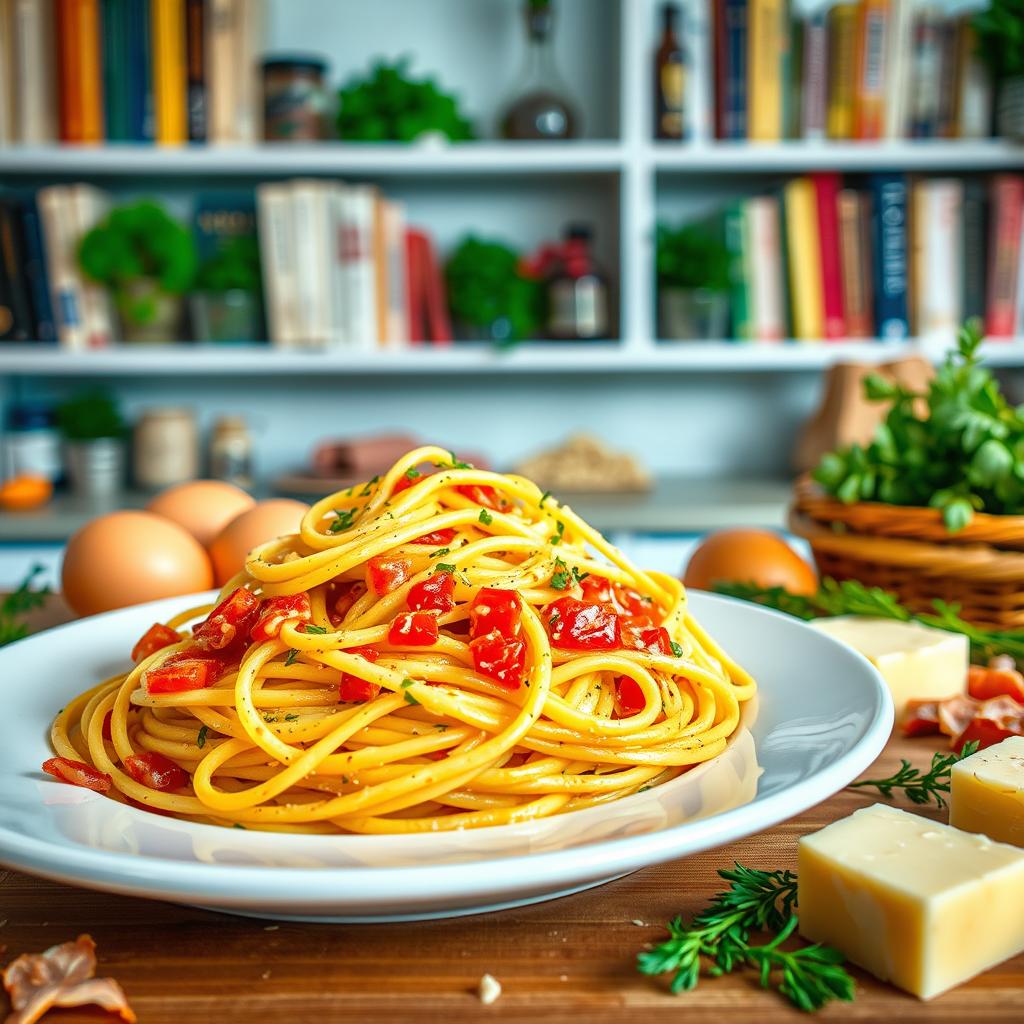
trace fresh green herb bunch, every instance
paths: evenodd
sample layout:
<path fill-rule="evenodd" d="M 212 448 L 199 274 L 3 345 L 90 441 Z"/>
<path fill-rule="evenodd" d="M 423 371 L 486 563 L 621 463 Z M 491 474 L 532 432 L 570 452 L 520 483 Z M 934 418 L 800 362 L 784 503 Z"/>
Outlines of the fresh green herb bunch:
<path fill-rule="evenodd" d="M 57 410 L 57 424 L 64 437 L 70 441 L 89 441 L 101 439 L 115 439 L 123 437 L 126 432 L 126 426 L 116 402 L 110 395 L 98 390 L 79 394 L 62 403 Z"/>
<path fill-rule="evenodd" d="M 253 294 L 259 293 L 261 288 L 261 270 L 258 241 L 253 236 L 240 235 L 227 240 L 200 266 L 195 283 L 197 290 L 219 294 L 234 290 L 238 290 Z"/>
<path fill-rule="evenodd" d="M 865 380 L 867 398 L 890 403 L 889 412 L 867 448 L 857 445 L 824 455 L 813 476 L 829 492 L 844 502 L 877 501 L 895 505 L 928 506 L 942 510 L 944 522 L 950 532 L 962 530 L 977 511 L 999 514 L 1024 512 L 1024 407 L 1010 407 L 991 373 L 980 365 L 978 351 L 982 340 L 979 325 L 973 321 L 960 331 L 956 350 L 949 354 L 923 396 L 873 374 Z M 914 405 L 923 399 L 927 406 L 927 416 L 919 417 Z"/>
<path fill-rule="evenodd" d="M 370 142 L 389 141 L 411 142 L 428 133 L 440 133 L 453 142 L 474 138 L 472 125 L 459 111 L 457 101 L 451 96 L 442 92 L 432 78 L 415 81 L 408 77 L 408 58 L 404 58 L 391 65 L 383 61 L 375 64 L 369 76 L 354 76 L 339 92 L 339 108 L 337 118 L 338 136 L 345 140 Z"/>
<path fill-rule="evenodd" d="M 674 229 L 659 223 L 656 229 L 656 265 L 658 281 L 663 286 L 691 289 L 703 288 L 718 292 L 728 291 L 730 283 L 729 254 L 723 239 L 707 227 L 699 225 L 685 225 Z"/>
<path fill-rule="evenodd" d="M 86 233 L 79 246 L 78 254 L 81 267 L 89 278 L 117 290 L 129 283 L 141 279 L 154 279 L 167 294 L 184 294 L 192 284 L 196 267 L 196 253 L 194 241 L 189 231 L 170 217 L 158 203 L 147 199 L 115 208 L 104 221 Z"/>
<path fill-rule="evenodd" d="M 938 753 L 933 754 L 931 764 L 925 772 L 913 767 L 907 760 L 901 759 L 900 768 L 889 778 L 864 780 L 850 784 L 849 788 L 872 787 L 887 799 L 891 799 L 894 791 L 902 790 L 909 801 L 920 806 L 934 802 L 938 810 L 946 806 L 945 795 L 949 794 L 951 783 L 951 770 L 954 764 L 972 755 L 979 747 L 979 741 L 968 741 L 959 753 L 946 754 Z"/>
<path fill-rule="evenodd" d="M 450 308 L 455 319 L 472 327 L 491 331 L 497 341 L 513 341 L 536 336 L 541 322 L 541 290 L 539 284 L 520 272 L 520 256 L 511 248 L 498 241 L 481 239 L 471 235 L 463 239 L 454 251 L 446 264 L 445 273 Z"/>
<path fill-rule="evenodd" d="M 38 589 L 33 589 L 36 579 L 44 570 L 42 566 L 36 565 L 30 571 L 16 590 L 4 597 L 0 604 L 0 647 L 19 640 L 28 635 L 28 626 L 20 617 L 43 606 L 50 591 L 48 587 L 44 586 Z"/>
<path fill-rule="evenodd" d="M 790 951 L 780 948 L 798 926 L 794 910 L 797 897 L 797 877 L 789 871 L 768 872 L 736 864 L 734 869 L 717 872 L 731 885 L 727 891 L 716 894 L 707 908 L 695 916 L 689 928 L 678 917 L 668 925 L 669 939 L 638 957 L 638 971 L 649 976 L 673 971 L 670 989 L 674 993 L 695 988 L 708 960 L 707 975 L 714 976 L 730 973 L 746 965 L 757 968 L 762 986 L 768 988 L 776 977 L 778 991 L 800 1009 L 811 1012 L 836 999 L 851 1001 L 854 994 L 854 981 L 844 968 L 842 954 L 818 944 Z M 751 932 L 776 932 L 775 936 L 764 945 L 750 943 Z"/>
<path fill-rule="evenodd" d="M 972 24 L 978 39 L 978 53 L 982 60 L 989 65 L 997 81 L 1024 75 L 1024 0 L 990 0 L 986 7 L 973 15 Z"/>

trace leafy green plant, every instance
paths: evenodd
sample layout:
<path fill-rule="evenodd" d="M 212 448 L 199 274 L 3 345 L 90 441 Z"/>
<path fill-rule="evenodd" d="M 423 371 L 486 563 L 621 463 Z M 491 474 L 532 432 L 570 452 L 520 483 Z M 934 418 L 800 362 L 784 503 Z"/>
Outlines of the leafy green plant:
<path fill-rule="evenodd" d="M 115 400 L 105 393 L 96 391 L 80 394 L 62 403 L 57 410 L 57 421 L 59 429 L 67 440 L 78 442 L 124 437 L 126 426 Z"/>
<path fill-rule="evenodd" d="M 902 790 L 909 801 L 920 806 L 934 802 L 939 810 L 946 806 L 945 796 L 950 793 L 952 765 L 974 754 L 979 746 L 978 741 L 968 741 L 960 752 L 946 755 L 935 753 L 928 769 L 923 773 L 903 758 L 899 769 L 888 778 L 863 780 L 849 784 L 849 788 L 870 787 L 876 789 L 885 799 L 891 799 L 894 790 Z"/>
<path fill-rule="evenodd" d="M 865 380 L 865 392 L 868 399 L 889 403 L 889 411 L 867 448 L 856 444 L 824 455 L 813 475 L 826 491 L 846 503 L 870 501 L 941 509 L 946 528 L 953 533 L 967 526 L 976 511 L 1008 515 L 1024 511 L 1024 407 L 1010 407 L 992 374 L 979 364 L 980 326 L 972 322 L 960 331 L 957 347 L 947 358 L 923 395 L 873 374 Z M 923 400 L 928 413 L 921 417 L 914 407 Z"/>
<path fill-rule="evenodd" d="M 727 291 L 729 287 L 729 254 L 723 240 L 707 227 L 696 225 L 685 225 L 674 229 L 660 223 L 656 230 L 656 266 L 659 283 L 663 286 L 691 289 L 703 288 L 719 292 Z"/>
<path fill-rule="evenodd" d="M 114 208 L 104 220 L 85 234 L 78 247 L 79 264 L 87 277 L 110 288 L 120 313 L 132 322 L 142 324 L 152 322 L 158 312 L 155 295 L 133 293 L 132 286 L 139 282 L 151 282 L 161 291 L 169 295 L 183 295 L 191 285 L 196 271 L 196 250 L 191 233 L 170 217 L 159 204 L 148 199 Z"/>
<path fill-rule="evenodd" d="M 34 565 L 16 590 L 4 597 L 0 604 L 0 647 L 21 639 L 28 635 L 28 625 L 22 620 L 23 616 L 43 606 L 51 590 L 46 585 L 38 589 L 33 589 L 36 578 L 45 571 L 42 565 Z"/>
<path fill-rule="evenodd" d="M 195 278 L 195 288 L 200 291 L 216 293 L 239 290 L 254 294 L 259 292 L 261 287 L 261 271 L 258 242 L 253 236 L 241 235 L 227 240 L 200 266 Z"/>
<path fill-rule="evenodd" d="M 375 64 L 368 76 L 354 76 L 338 91 L 339 107 L 337 117 L 338 134 L 341 139 L 366 142 L 389 141 L 411 142 L 427 133 L 440 133 L 453 142 L 474 138 L 472 125 L 460 112 L 455 98 L 441 91 L 432 78 L 413 80 L 408 75 L 408 58 L 403 58 L 392 65 L 382 61 Z"/>
<path fill-rule="evenodd" d="M 518 340 L 536 335 L 541 319 L 540 303 L 541 293 L 540 284 L 521 273 L 519 254 L 500 242 L 479 239 L 468 235 L 458 246 L 449 259 L 445 269 L 449 303 L 453 315 L 457 320 L 474 327 L 489 330 L 501 324 L 502 340 Z"/>
<path fill-rule="evenodd" d="M 972 21 L 978 40 L 978 54 L 989 67 L 997 81 L 1024 76 L 1024 0 L 989 0 L 989 6 L 973 15 Z"/>

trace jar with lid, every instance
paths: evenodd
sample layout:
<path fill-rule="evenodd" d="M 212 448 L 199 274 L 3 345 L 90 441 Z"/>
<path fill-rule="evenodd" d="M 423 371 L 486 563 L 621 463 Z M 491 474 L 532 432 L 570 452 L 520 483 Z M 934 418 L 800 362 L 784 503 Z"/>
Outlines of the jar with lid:
<path fill-rule="evenodd" d="M 60 434 L 56 428 L 54 410 L 43 402 L 15 402 L 7 409 L 1 477 L 8 478 L 24 475 L 43 477 L 55 483 L 61 476 L 62 470 Z"/>
<path fill-rule="evenodd" d="M 227 481 L 243 488 L 251 488 L 253 482 L 252 441 L 244 418 L 237 415 L 221 416 L 216 422 L 211 436 L 209 450 L 209 470 L 212 477 Z"/>
<path fill-rule="evenodd" d="M 327 61 L 312 55 L 284 55 L 267 58 L 263 62 L 264 127 L 264 140 L 275 142 L 302 142 L 317 141 L 323 138 L 327 99 L 325 80 Z"/>
<path fill-rule="evenodd" d="M 547 310 L 546 325 L 548 337 L 557 340 L 594 340 L 607 338 L 609 326 L 607 277 L 594 261 L 591 251 L 592 231 L 587 225 L 573 224 L 568 226 L 547 277 Z"/>
<path fill-rule="evenodd" d="M 133 462 L 135 484 L 144 489 L 160 489 L 196 478 L 199 474 L 199 447 L 198 430 L 195 417 L 190 410 L 179 408 L 152 408 L 144 411 L 135 428 Z"/>

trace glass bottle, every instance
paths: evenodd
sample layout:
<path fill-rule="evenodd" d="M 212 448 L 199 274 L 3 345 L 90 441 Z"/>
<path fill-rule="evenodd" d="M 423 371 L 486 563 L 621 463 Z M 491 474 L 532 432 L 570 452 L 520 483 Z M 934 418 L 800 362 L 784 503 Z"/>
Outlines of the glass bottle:
<path fill-rule="evenodd" d="M 681 140 L 684 134 L 685 54 L 677 34 L 679 10 L 674 3 L 664 3 L 661 8 L 662 34 L 654 64 L 654 134 L 657 139 Z"/>
<path fill-rule="evenodd" d="M 210 474 L 213 478 L 227 481 L 245 489 L 251 488 L 253 484 L 253 447 L 251 438 L 244 418 L 237 415 L 225 415 L 216 420 L 209 444 L 209 464 Z"/>
<path fill-rule="evenodd" d="M 570 92 L 558 73 L 554 59 L 553 28 L 554 12 L 551 0 L 527 0 L 524 8 L 527 36 L 527 56 L 516 98 L 503 114 L 500 127 L 502 138 L 517 140 L 567 139 L 575 137 L 579 129 L 579 117 L 568 97 Z"/>
<path fill-rule="evenodd" d="M 608 285 L 606 275 L 596 266 L 591 253 L 592 230 L 586 225 L 573 224 L 566 229 L 559 256 L 547 278 L 547 335 L 554 340 L 596 340 L 608 337 Z"/>

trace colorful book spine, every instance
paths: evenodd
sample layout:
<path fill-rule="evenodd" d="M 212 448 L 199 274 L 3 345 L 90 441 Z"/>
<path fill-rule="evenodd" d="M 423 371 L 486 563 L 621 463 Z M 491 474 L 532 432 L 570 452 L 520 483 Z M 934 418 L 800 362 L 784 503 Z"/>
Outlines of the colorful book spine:
<path fill-rule="evenodd" d="M 938 77 L 938 100 L 936 115 L 935 136 L 942 138 L 951 138 L 956 136 L 958 132 L 957 124 L 958 60 L 956 22 L 946 18 L 937 25 L 939 66 Z"/>
<path fill-rule="evenodd" d="M 727 61 L 725 75 L 725 91 L 722 103 L 723 113 L 723 138 L 737 140 L 746 138 L 748 130 L 748 85 L 749 13 L 747 0 L 724 0 L 724 13 Z"/>
<path fill-rule="evenodd" d="M 749 48 L 747 69 L 749 110 L 748 138 L 754 141 L 777 141 L 781 136 L 783 120 L 783 95 L 782 62 L 788 49 L 788 35 L 784 26 L 785 8 L 784 0 L 749 0 Z"/>
<path fill-rule="evenodd" d="M 161 145 L 177 145 L 187 141 L 185 23 L 184 0 L 151 0 L 152 75 L 155 115 L 155 139 Z"/>
<path fill-rule="evenodd" d="M 781 341 L 785 331 L 783 300 L 779 202 L 777 196 L 758 196 L 747 200 L 744 205 L 746 239 L 751 255 L 751 275 L 750 279 L 752 334 L 754 340 L 764 342 Z"/>
<path fill-rule="evenodd" d="M 131 119 L 131 83 L 129 79 L 129 40 L 128 36 L 131 0 L 102 0 L 102 29 L 105 132 L 107 141 L 125 142 L 133 139 Z"/>
<path fill-rule="evenodd" d="M 296 271 L 296 253 L 290 197 L 287 184 L 281 183 L 259 185 L 257 189 L 258 231 L 270 342 L 276 347 L 293 348 L 297 346 L 299 334 L 296 305 L 297 292 Z"/>
<path fill-rule="evenodd" d="M 14 139 L 23 144 L 43 144 L 52 142 L 57 138 L 56 107 L 57 100 L 55 66 L 54 12 L 53 3 L 36 0 L 14 0 L 12 34 L 14 49 L 13 125 Z"/>
<path fill-rule="evenodd" d="M 80 278 L 81 312 L 86 347 L 90 349 L 107 348 L 115 338 L 113 310 L 109 291 L 105 286 L 90 280 L 82 275 L 77 265 L 77 242 L 88 231 L 103 219 L 110 210 L 110 200 L 106 193 L 92 185 L 78 184 L 69 187 L 74 242 L 71 257 Z"/>
<path fill-rule="evenodd" d="M 992 181 L 990 232 L 991 242 L 987 300 L 986 333 L 991 337 L 1013 337 L 1016 325 L 1018 271 L 1021 254 L 1021 236 L 1024 223 L 1024 176 L 1013 174 L 999 174 Z"/>
<path fill-rule="evenodd" d="M 856 69 L 858 6 L 852 3 L 840 3 L 833 7 L 828 15 L 829 37 L 829 82 L 826 124 L 828 138 L 840 140 L 852 138 L 855 125 Z"/>
<path fill-rule="evenodd" d="M 0 199 L 0 264 L 8 290 L 8 307 L 9 315 L 0 326 L 0 338 L 10 341 L 23 342 L 31 340 L 34 333 L 33 314 L 29 299 L 30 291 L 25 269 L 26 261 L 22 233 L 19 205 L 15 199 Z"/>
<path fill-rule="evenodd" d="M 903 339 L 909 335 L 907 308 L 908 263 L 907 230 L 907 186 L 903 175 L 878 173 L 869 178 L 873 215 L 874 290 L 875 304 L 874 315 L 878 336 L 883 339 Z"/>
<path fill-rule="evenodd" d="M 913 0 L 891 0 L 889 30 L 886 34 L 884 119 L 884 134 L 887 139 L 901 139 L 907 136 L 914 38 L 913 31 Z"/>
<path fill-rule="evenodd" d="M 867 338 L 873 335 L 872 297 L 870 255 L 868 242 L 870 227 L 870 198 L 852 189 L 841 189 L 837 197 L 837 203 L 843 290 L 846 318 L 846 333 L 849 338 Z"/>
<path fill-rule="evenodd" d="M 131 140 L 135 142 L 152 142 L 155 136 L 155 116 L 153 92 L 152 57 L 152 44 L 150 28 L 150 3 L 134 1 L 128 4 L 126 30 L 127 60 L 127 101 Z"/>
<path fill-rule="evenodd" d="M 859 10 L 856 57 L 856 76 L 855 137 L 864 140 L 880 139 L 884 132 L 884 103 L 886 40 L 890 16 L 888 0 L 862 0 Z"/>
<path fill-rule="evenodd" d="M 846 337 L 842 270 L 840 259 L 840 246 L 837 199 L 840 188 L 839 174 L 834 173 L 821 173 L 810 176 L 815 192 L 820 252 L 820 269 L 822 293 L 824 337 L 832 341 Z"/>
<path fill-rule="evenodd" d="M 984 322 L 985 306 L 985 276 L 987 260 L 987 194 L 985 184 L 981 179 L 969 178 L 964 181 L 961 236 L 962 240 L 961 277 L 962 287 L 961 307 L 964 320 L 977 318 Z"/>
<path fill-rule="evenodd" d="M 51 292 L 51 303 L 55 318 L 58 339 L 62 347 L 71 350 L 85 350 L 87 346 L 82 317 L 81 279 L 74 256 L 78 235 L 69 189 L 63 186 L 52 186 L 41 189 L 37 194 L 38 210 L 43 229 L 47 267 L 47 275 Z"/>
<path fill-rule="evenodd" d="M 73 143 L 93 143 L 103 141 L 103 127 L 99 11 L 98 0 L 57 0 L 57 26 L 59 82 L 59 120 L 61 141 Z"/>
<path fill-rule="evenodd" d="M 48 279 L 45 247 L 41 223 L 35 199 L 28 199 L 22 207 L 22 219 L 25 241 L 26 271 L 35 321 L 35 337 L 41 342 L 55 342 L 57 338 Z"/>
<path fill-rule="evenodd" d="M 751 278 L 749 256 L 745 230 L 743 204 L 735 203 L 725 209 L 723 227 L 725 243 L 729 256 L 730 304 L 730 315 L 733 339 L 744 341 L 752 340 L 753 334 L 750 312 L 749 282 Z"/>
<path fill-rule="evenodd" d="M 961 230 L 962 182 L 957 179 L 930 179 L 916 182 L 912 198 L 915 209 L 915 251 L 921 254 L 915 273 L 918 281 L 916 324 L 918 336 L 947 338 L 951 340 L 962 319 L 960 301 Z"/>
<path fill-rule="evenodd" d="M 939 112 L 941 85 L 941 50 L 938 17 L 934 11 L 926 9 L 921 11 L 915 23 L 910 102 L 911 133 L 914 138 L 930 138 L 936 135 Z"/>
<path fill-rule="evenodd" d="M 207 134 L 206 57 L 205 52 L 205 0 L 186 0 L 186 52 L 187 74 L 187 113 L 188 137 L 190 142 L 206 142 Z"/>
<path fill-rule="evenodd" d="M 821 279 L 819 264 L 819 233 L 816 197 L 813 183 L 807 178 L 795 178 L 785 186 L 784 199 L 794 337 L 803 340 L 818 340 L 824 333 Z"/>
<path fill-rule="evenodd" d="M 958 137 L 973 139 L 988 137 L 991 133 L 993 113 L 993 88 L 992 77 L 979 49 L 977 36 L 967 16 L 959 20 L 957 28 L 957 60 L 956 133 Z"/>
<path fill-rule="evenodd" d="M 828 39 L 827 18 L 824 11 L 816 11 L 808 16 L 803 26 L 802 59 L 801 127 L 802 138 L 810 140 L 823 140 L 826 134 L 826 118 L 828 102 Z"/>
<path fill-rule="evenodd" d="M 328 229 L 329 225 L 327 195 L 332 184 L 317 180 L 296 180 L 287 184 L 291 208 L 295 249 L 295 273 L 297 293 L 296 307 L 299 323 L 298 341 L 303 348 L 325 348 L 331 343 L 330 260 Z"/>

